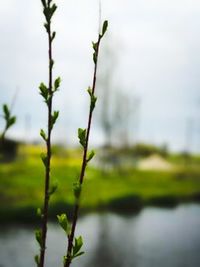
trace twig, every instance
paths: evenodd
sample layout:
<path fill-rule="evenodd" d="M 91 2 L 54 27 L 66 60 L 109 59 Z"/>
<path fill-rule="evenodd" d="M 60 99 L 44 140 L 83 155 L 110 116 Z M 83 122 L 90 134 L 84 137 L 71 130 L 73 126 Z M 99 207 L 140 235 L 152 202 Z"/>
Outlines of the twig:
<path fill-rule="evenodd" d="M 64 267 L 69 267 L 73 259 L 74 258 L 83 254 L 80 250 L 82 246 L 82 239 L 80 236 L 77 240 L 75 237 L 75 244 L 73 244 L 77 222 L 80 205 L 80 201 L 82 185 L 84 181 L 85 172 L 87 165 L 87 163 L 91 160 L 94 155 L 93 150 L 88 156 L 88 148 L 90 132 L 92 120 L 93 110 L 94 112 L 95 104 L 97 99 L 95 96 L 96 80 L 98 60 L 100 43 L 102 38 L 107 30 L 108 23 L 106 20 L 103 25 L 102 31 L 101 35 L 99 32 L 98 41 L 93 44 L 94 54 L 93 52 L 94 70 L 93 77 L 92 88 L 88 87 L 88 92 L 90 96 L 90 107 L 87 126 L 87 129 L 79 129 L 79 132 L 78 132 L 80 144 L 83 146 L 83 152 L 82 165 L 80 174 L 79 179 L 74 188 L 74 192 L 76 199 L 73 216 L 71 230 L 68 234 L 68 246 L 66 256 L 64 262 Z M 78 250 L 76 249 L 78 246 Z"/>

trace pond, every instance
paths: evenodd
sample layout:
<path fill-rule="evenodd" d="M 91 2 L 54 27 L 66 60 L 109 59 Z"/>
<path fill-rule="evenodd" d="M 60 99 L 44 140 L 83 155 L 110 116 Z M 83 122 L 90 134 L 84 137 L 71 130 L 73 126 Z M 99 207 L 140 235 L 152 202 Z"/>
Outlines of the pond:
<path fill-rule="evenodd" d="M 196 204 L 185 204 L 172 209 L 150 208 L 145 208 L 137 215 L 122 216 L 110 213 L 91 214 L 81 218 L 79 222 L 77 235 L 80 234 L 84 237 L 84 250 L 86 253 L 78 259 L 74 259 L 73 267 L 104 267 L 172 267 L 193 267 L 200 266 L 200 205 Z M 35 266 L 33 258 L 37 251 L 36 241 L 34 241 L 33 227 L 12 225 L 8 227 L 1 225 L 0 234 L 0 267 L 30 267 Z M 57 267 L 62 266 L 62 258 L 65 253 L 66 239 L 62 230 L 56 223 L 49 223 L 48 249 L 46 266 L 53 267 Z"/>

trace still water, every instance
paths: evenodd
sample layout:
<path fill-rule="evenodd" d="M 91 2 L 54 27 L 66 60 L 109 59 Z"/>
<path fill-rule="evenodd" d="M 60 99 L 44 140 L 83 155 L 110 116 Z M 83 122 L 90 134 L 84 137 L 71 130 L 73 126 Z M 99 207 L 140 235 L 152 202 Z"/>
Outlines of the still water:
<path fill-rule="evenodd" d="M 145 208 L 139 214 L 125 217 L 118 215 L 109 213 L 99 214 L 91 214 L 80 219 L 78 227 L 78 231 L 77 235 L 81 233 L 85 241 L 84 248 L 86 254 L 74 260 L 73 267 L 166 267 L 195 267 L 200 266 L 200 205 L 194 204 L 182 205 L 173 209 Z M 12 225 L 12 227 L 1 227 L 0 232 L 0 267 L 30 267 L 35 266 L 33 259 L 34 254 L 37 252 L 37 247 L 33 232 L 33 228 Z M 46 266 L 51 267 L 62 267 L 62 257 L 65 253 L 65 248 L 66 240 L 63 231 L 54 223 L 50 223 L 49 228 L 47 261 Z"/>

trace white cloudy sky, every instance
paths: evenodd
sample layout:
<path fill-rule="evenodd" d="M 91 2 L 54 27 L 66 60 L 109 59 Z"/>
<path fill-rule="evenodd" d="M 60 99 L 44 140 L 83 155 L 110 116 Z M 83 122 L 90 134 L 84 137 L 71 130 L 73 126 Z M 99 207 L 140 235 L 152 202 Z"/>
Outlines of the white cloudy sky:
<path fill-rule="evenodd" d="M 138 136 L 140 140 L 161 144 L 167 141 L 172 149 L 183 149 L 186 142 L 186 124 L 188 120 L 192 121 L 192 135 L 191 147 L 200 150 L 199 132 L 200 98 L 200 77 L 199 73 L 200 65 L 200 29 L 200 0 L 102 0 L 102 19 L 109 19 L 109 33 L 106 41 L 115 52 L 117 60 L 114 77 L 115 82 L 128 93 L 133 91 L 141 98 L 140 115 L 140 124 Z M 14 96 L 18 91 L 13 111 L 18 116 L 18 122 L 10 132 L 10 136 L 25 138 L 28 132 L 30 141 L 38 136 L 39 129 L 45 125 L 46 110 L 37 89 L 40 82 L 47 80 L 47 70 L 46 33 L 42 26 L 43 20 L 41 5 L 39 0 L 5 0 L 0 4 L 0 88 L 1 92 L 0 103 L 12 103 Z M 84 127 L 87 113 L 87 95 L 84 89 L 91 83 L 92 59 L 91 41 L 95 40 L 98 27 L 98 0 L 56 0 L 58 7 L 54 22 L 54 29 L 58 32 L 54 46 L 55 70 L 55 76 L 60 75 L 63 81 L 62 86 L 55 99 L 55 107 L 61 110 L 60 119 L 54 133 L 55 139 L 64 141 L 67 143 L 76 142 L 76 127 Z M 97 142 L 102 139 L 102 134 L 96 126 L 93 132 L 92 141 Z M 31 118 L 29 131 L 25 122 L 27 118 Z M 0 126 L 3 127 L 2 120 Z"/>

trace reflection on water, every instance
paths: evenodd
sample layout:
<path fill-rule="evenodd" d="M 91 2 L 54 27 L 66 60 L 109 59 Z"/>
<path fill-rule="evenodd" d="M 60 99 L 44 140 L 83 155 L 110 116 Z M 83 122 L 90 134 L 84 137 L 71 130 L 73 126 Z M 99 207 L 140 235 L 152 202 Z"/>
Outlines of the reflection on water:
<path fill-rule="evenodd" d="M 82 234 L 85 241 L 85 255 L 74 261 L 71 267 L 100 267 L 104 266 L 109 267 L 155 267 L 159 266 L 166 267 L 193 267 L 200 266 L 200 255 L 199 251 L 200 247 L 200 205 L 192 204 L 179 206 L 175 209 L 170 209 L 146 208 L 136 215 L 124 217 L 109 213 L 105 214 L 97 214 L 89 215 L 81 219 L 78 226 L 78 234 Z M 35 266 L 33 259 L 34 254 L 37 252 L 37 246 L 34 239 L 33 228 L 14 226 L 1 228 L 0 233 L 0 267 L 30 267 Z M 61 229 L 55 224 L 50 224 L 49 226 L 47 263 L 46 266 L 53 267 L 62 266 L 62 258 L 65 253 L 65 249 L 66 239 Z"/>

